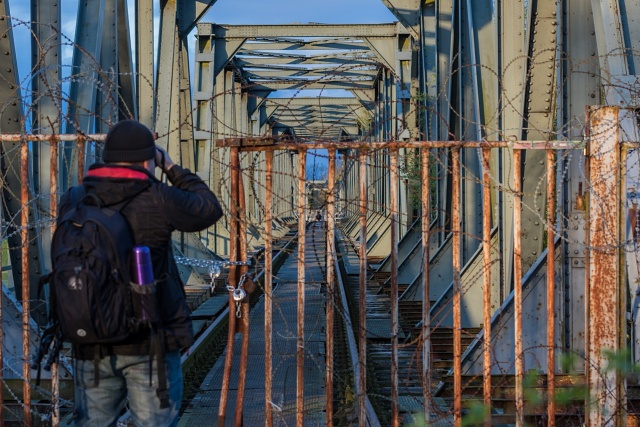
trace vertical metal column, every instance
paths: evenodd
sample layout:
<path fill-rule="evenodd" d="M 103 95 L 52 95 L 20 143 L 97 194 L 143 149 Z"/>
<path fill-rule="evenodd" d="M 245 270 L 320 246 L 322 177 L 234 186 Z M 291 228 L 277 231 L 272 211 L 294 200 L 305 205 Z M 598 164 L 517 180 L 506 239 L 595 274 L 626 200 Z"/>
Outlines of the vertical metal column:
<path fill-rule="evenodd" d="M 335 241 L 335 180 L 336 150 L 331 149 L 328 153 L 327 200 L 327 223 L 326 242 L 327 246 L 326 257 L 327 291 L 326 314 L 326 344 L 325 348 L 326 360 L 326 378 L 325 383 L 326 405 L 326 427 L 333 427 L 333 391 L 334 359 L 334 315 L 335 293 L 335 267 L 334 263 Z"/>
<path fill-rule="evenodd" d="M 547 382 L 547 401 L 548 427 L 555 427 L 555 320 L 555 276 L 554 272 L 555 262 L 555 207 L 554 203 L 555 199 L 555 154 L 553 150 L 547 150 L 546 168 L 547 176 L 547 284 Z"/>
<path fill-rule="evenodd" d="M 367 263 L 366 254 L 366 244 L 367 226 L 366 222 L 367 206 L 367 180 L 366 153 L 363 149 L 359 151 L 359 178 L 360 228 L 359 267 L 359 359 L 359 375 L 360 393 L 358 397 L 359 411 L 359 426 L 364 427 L 366 424 L 366 393 L 367 389 L 366 376 L 366 353 L 367 349 L 366 334 L 366 268 Z"/>
<path fill-rule="evenodd" d="M 235 339 L 236 317 L 233 313 L 233 308 L 235 305 L 232 292 L 229 292 L 228 303 L 229 310 L 228 321 L 228 332 L 226 352 L 222 385 L 220 395 L 220 399 L 218 413 L 218 427 L 225 427 L 226 410 L 228 401 L 228 396 L 233 358 L 233 352 Z M 231 188 L 230 201 L 230 218 L 229 222 L 230 226 L 229 253 L 229 262 L 237 261 L 238 229 L 238 213 L 237 196 L 238 182 L 240 178 L 240 166 L 238 148 L 232 147 L 230 150 L 230 184 Z M 232 265 L 229 267 L 228 280 L 228 285 L 235 288 L 238 283 L 237 266 Z"/>
<path fill-rule="evenodd" d="M 245 288 L 246 295 L 241 303 L 241 314 L 240 321 L 236 323 L 236 332 L 242 333 L 241 350 L 236 398 L 235 417 L 235 427 L 242 427 L 243 423 L 243 408 L 246 383 L 246 374 L 248 362 L 249 344 L 249 314 L 250 310 L 249 303 L 250 298 L 249 294 L 250 290 Z M 238 212 L 237 257 L 238 261 L 247 262 L 247 230 L 246 203 L 243 178 L 241 168 L 239 174 L 237 194 Z M 248 266 L 242 264 L 238 269 L 238 278 L 242 277 L 248 270 Z"/>
<path fill-rule="evenodd" d="M 50 233 L 52 237 L 56 227 L 56 221 L 58 209 L 57 199 L 58 187 L 58 140 L 53 134 L 50 140 L 50 196 L 49 203 L 51 218 L 55 219 L 51 223 Z M 55 360 L 51 365 L 51 410 L 52 408 L 51 420 L 52 426 L 56 427 L 60 424 L 59 401 L 59 375 L 58 364 Z"/>
<path fill-rule="evenodd" d="M 264 277 L 265 307 L 264 328 L 265 350 L 265 427 L 271 427 L 273 424 L 272 391 L 273 379 L 272 356 L 272 323 L 273 319 L 272 302 L 272 229 L 273 181 L 272 171 L 274 154 L 272 150 L 265 151 L 266 170 L 265 185 L 265 271 Z"/>
<path fill-rule="evenodd" d="M 483 368 L 483 387 L 484 417 L 484 423 L 485 427 L 491 426 L 491 316 L 492 312 L 491 303 L 491 201 L 490 162 L 491 152 L 489 148 L 482 148 L 483 188 L 482 240 L 483 262 Z"/>
<path fill-rule="evenodd" d="M 296 423 L 297 427 L 304 427 L 304 352 L 305 348 L 304 335 L 305 293 L 305 250 L 306 228 L 305 206 L 306 188 L 306 150 L 298 150 L 299 161 L 298 174 L 298 262 L 297 330 L 297 339 L 296 376 L 297 380 L 296 387 Z"/>
<path fill-rule="evenodd" d="M 398 241 L 398 183 L 398 149 L 394 148 L 390 150 L 390 206 L 391 225 L 390 235 L 391 243 L 390 255 L 391 267 L 391 293 L 390 297 L 391 311 L 391 403 L 392 423 L 393 427 L 398 427 L 400 423 L 399 419 L 398 396 L 398 287 L 398 249 L 397 245 Z"/>
<path fill-rule="evenodd" d="M 514 173 L 513 180 L 514 204 L 514 228 L 513 232 L 514 248 L 514 257 L 513 261 L 514 271 L 514 300 L 515 310 L 514 314 L 515 354 L 515 384 L 516 426 L 521 427 L 524 425 L 523 371 L 524 371 L 522 339 L 522 254 L 521 227 L 521 207 L 522 203 L 521 180 L 521 150 L 515 149 L 513 152 L 513 169 Z"/>
<path fill-rule="evenodd" d="M 22 274 L 22 310 L 23 332 L 22 336 L 23 340 L 23 402 L 24 426 L 32 426 L 31 405 L 31 398 L 30 337 L 30 301 L 29 274 Z M 22 141 L 21 148 L 21 166 L 20 170 L 21 180 L 21 203 L 22 207 L 21 218 L 21 240 L 22 244 L 21 253 L 21 268 L 23 273 L 29 271 L 29 247 L 28 232 L 29 226 L 28 222 L 29 208 L 29 166 L 28 141 Z"/>
<path fill-rule="evenodd" d="M 153 72 L 154 60 L 154 48 L 153 25 L 154 7 L 153 0 L 136 0 L 135 5 L 136 29 L 135 33 L 136 61 L 137 72 L 136 75 L 137 116 L 139 121 L 151 129 L 155 128 L 154 123 L 154 76 Z"/>
<path fill-rule="evenodd" d="M 78 156 L 77 157 L 77 178 L 78 184 L 81 184 L 83 181 L 85 170 L 85 154 L 84 156 L 86 144 L 85 138 L 81 135 L 79 135 L 76 144 Z"/>
<path fill-rule="evenodd" d="M 431 327 L 430 310 L 431 306 L 430 299 L 430 284 L 429 280 L 430 266 L 429 235 L 430 215 L 430 201 L 431 195 L 430 193 L 429 148 L 421 148 L 422 197 L 422 213 L 421 220 L 422 224 L 423 268 L 422 274 L 423 288 L 422 321 L 422 371 L 423 411 L 425 424 L 429 425 L 431 412 L 430 408 L 431 404 L 431 356 L 430 339 Z"/>
<path fill-rule="evenodd" d="M 591 111 L 590 121 L 591 137 L 589 141 L 590 153 L 588 225 L 589 247 L 589 294 L 587 320 L 589 331 L 589 347 L 587 353 L 588 383 L 593 399 L 589 407 L 589 420 L 591 426 L 619 425 L 626 403 L 626 382 L 619 370 L 607 369 L 612 357 L 607 352 L 617 355 L 625 348 L 623 323 L 625 319 L 626 306 L 624 272 L 621 266 L 621 200 L 626 189 L 621 188 L 621 166 L 626 164 L 620 154 L 619 107 L 607 106 Z"/>
<path fill-rule="evenodd" d="M 461 200 L 460 194 L 461 190 L 460 148 L 453 148 L 451 152 L 452 156 L 452 166 L 451 170 L 452 176 L 452 206 L 451 221 L 453 256 L 453 288 L 454 292 L 453 297 L 453 359 L 454 381 L 454 423 L 456 427 L 460 427 L 462 420 L 462 408 L 461 359 L 461 238 L 460 234 Z"/>

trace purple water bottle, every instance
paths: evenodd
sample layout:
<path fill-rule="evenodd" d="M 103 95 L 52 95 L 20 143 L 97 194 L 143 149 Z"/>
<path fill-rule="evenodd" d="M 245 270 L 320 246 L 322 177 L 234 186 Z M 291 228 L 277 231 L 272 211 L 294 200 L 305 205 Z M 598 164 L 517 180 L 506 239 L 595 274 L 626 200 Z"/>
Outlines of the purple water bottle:
<path fill-rule="evenodd" d="M 151 314 L 152 307 L 149 306 L 150 302 L 150 297 L 153 297 L 153 292 L 154 278 L 149 246 L 137 246 L 133 248 L 133 279 L 136 284 L 140 286 L 135 290 L 140 294 L 141 318 L 144 320 L 151 320 L 152 312 Z"/>

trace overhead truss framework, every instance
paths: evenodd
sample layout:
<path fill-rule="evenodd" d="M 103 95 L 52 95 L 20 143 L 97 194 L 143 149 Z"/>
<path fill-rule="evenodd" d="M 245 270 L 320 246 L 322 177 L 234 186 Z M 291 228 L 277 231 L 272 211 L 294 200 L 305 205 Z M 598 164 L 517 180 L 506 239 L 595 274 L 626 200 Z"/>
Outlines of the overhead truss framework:
<path fill-rule="evenodd" d="M 234 71 L 234 78 L 242 83 L 242 92 L 253 98 L 261 98 L 255 104 L 258 109 L 267 96 L 270 100 L 264 104 L 267 122 L 271 128 L 285 129 L 300 138 L 339 139 L 351 138 L 368 133 L 374 119 L 371 104 L 384 98 L 388 104 L 409 91 L 398 77 L 400 52 L 398 38 L 407 35 L 407 30 L 398 23 L 362 25 L 335 25 L 307 24 L 247 26 L 204 24 L 197 25 L 200 53 L 212 52 L 214 57 L 213 80 L 225 69 Z M 379 91 L 394 85 L 393 94 L 381 97 Z M 335 97 L 337 88 L 345 100 Z M 282 95 L 283 91 L 293 91 L 293 95 Z M 307 89 L 315 91 L 313 96 L 308 95 Z"/>

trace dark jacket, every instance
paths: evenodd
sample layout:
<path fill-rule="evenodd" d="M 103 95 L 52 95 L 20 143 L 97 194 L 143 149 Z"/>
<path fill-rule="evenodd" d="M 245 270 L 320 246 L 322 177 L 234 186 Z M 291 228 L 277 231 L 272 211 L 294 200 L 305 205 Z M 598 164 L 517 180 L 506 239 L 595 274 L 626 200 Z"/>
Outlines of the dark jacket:
<path fill-rule="evenodd" d="M 185 298 L 184 287 L 174 260 L 171 235 L 173 231 L 193 232 L 202 230 L 214 224 L 222 215 L 221 207 L 215 195 L 199 177 L 187 169 L 174 165 L 166 174 L 172 186 L 162 183 L 145 169 L 138 166 L 129 166 L 96 164 L 91 166 L 83 182 L 87 194 L 96 194 L 106 206 L 120 205 L 126 201 L 122 212 L 131 225 L 135 245 L 147 245 L 150 249 L 154 273 L 157 283 L 157 298 L 160 316 L 160 328 L 164 333 L 166 350 L 171 351 L 190 346 L 194 341 L 190 311 Z M 102 354 L 142 355 L 149 354 L 149 332 L 142 332 L 121 344 L 101 349 Z M 93 359 L 93 346 L 74 346 L 76 357 L 83 359 Z M 69 208 L 69 192 L 61 198 L 59 219 Z"/>

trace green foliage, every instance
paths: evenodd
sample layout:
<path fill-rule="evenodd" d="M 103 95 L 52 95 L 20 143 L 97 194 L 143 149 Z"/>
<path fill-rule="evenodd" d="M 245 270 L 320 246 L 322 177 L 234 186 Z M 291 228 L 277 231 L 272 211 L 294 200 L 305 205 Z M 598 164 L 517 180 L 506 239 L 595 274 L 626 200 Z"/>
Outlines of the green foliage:
<path fill-rule="evenodd" d="M 408 192 L 408 197 L 410 208 L 420 211 L 422 207 L 422 164 L 419 150 L 409 150 L 406 155 L 399 158 L 399 172 L 401 179 L 405 180 Z M 431 220 L 435 219 L 435 209 L 432 208 L 435 206 L 436 188 L 436 167 L 434 159 L 430 155 L 429 166 L 430 192 Z"/>
<path fill-rule="evenodd" d="M 475 401 L 470 404 L 468 411 L 462 418 L 462 427 L 468 426 L 481 425 L 483 424 L 486 408 L 482 402 Z"/>

